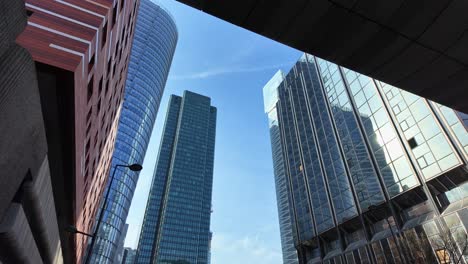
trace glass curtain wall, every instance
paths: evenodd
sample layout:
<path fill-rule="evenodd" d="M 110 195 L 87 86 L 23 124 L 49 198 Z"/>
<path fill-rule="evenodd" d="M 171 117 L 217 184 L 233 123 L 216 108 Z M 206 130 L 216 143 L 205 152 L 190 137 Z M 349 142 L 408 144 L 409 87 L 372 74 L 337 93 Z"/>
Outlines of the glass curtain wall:
<path fill-rule="evenodd" d="M 304 54 L 277 87 L 279 99 L 276 104 L 284 164 L 290 200 L 290 209 L 292 213 L 292 230 L 297 233 L 294 240 L 300 263 L 420 263 L 443 262 L 434 239 L 450 230 L 453 237 L 466 233 L 468 222 L 468 189 L 467 148 L 468 134 L 462 114 L 443 106 L 319 58 Z"/>
<path fill-rule="evenodd" d="M 298 264 L 298 256 L 294 244 L 295 230 L 293 230 L 291 204 L 288 187 L 281 147 L 281 139 L 276 106 L 278 99 L 278 87 L 283 80 L 283 73 L 279 70 L 272 79 L 267 83 L 263 89 L 265 107 L 264 108 L 265 112 L 267 113 L 270 132 L 270 138 L 271 142 L 275 184 L 280 229 L 283 263 L 286 264 Z"/>
<path fill-rule="evenodd" d="M 185 91 L 183 97 L 172 95 L 169 104 L 162 140 L 141 230 L 136 259 L 136 263 L 188 263 L 207 264 L 209 260 L 209 252 L 211 236 L 210 228 L 211 206 L 216 125 L 216 108 L 211 105 L 211 99 L 207 97 L 187 91 Z"/>
<path fill-rule="evenodd" d="M 170 14 L 159 6 L 148 0 L 141 0 L 139 6 L 124 95 L 114 152 L 109 177 L 113 176 L 116 165 L 142 164 L 144 159 L 167 79 L 178 37 L 176 25 Z M 125 240 L 124 227 L 136 185 L 138 180 L 139 172 L 134 172 L 124 167 L 117 167 L 112 185 L 107 187 L 109 197 L 103 219 L 96 238 L 96 242 L 91 255 L 90 263 L 113 263 L 117 261 L 118 253 L 122 251 L 123 243 L 118 243 Z"/>

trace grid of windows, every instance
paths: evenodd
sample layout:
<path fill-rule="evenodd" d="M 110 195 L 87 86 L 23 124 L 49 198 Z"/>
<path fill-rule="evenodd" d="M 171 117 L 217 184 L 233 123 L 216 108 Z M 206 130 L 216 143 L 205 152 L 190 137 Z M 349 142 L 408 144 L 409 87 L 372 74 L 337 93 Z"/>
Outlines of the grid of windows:
<path fill-rule="evenodd" d="M 304 68 L 304 87 L 307 96 L 312 119 L 320 149 L 320 153 L 324 167 L 328 182 L 329 190 L 334 208 L 336 220 L 340 223 L 357 215 L 357 208 L 354 201 L 350 183 L 347 177 L 345 170 L 344 162 L 342 158 L 332 125 L 332 122 L 328 113 L 326 99 L 320 84 L 319 77 L 317 73 L 314 60 L 312 56 L 305 54 L 307 62 L 307 69 Z"/>
<path fill-rule="evenodd" d="M 144 218 L 137 252 L 136 263 L 175 263 L 173 262 L 204 264 L 209 262 L 209 247 L 211 238 L 210 227 L 211 201 L 215 139 L 216 109 L 210 105 L 210 98 L 186 91 L 182 98 L 173 95 L 170 101 L 159 154 Z"/>
<path fill-rule="evenodd" d="M 402 134 L 407 141 L 413 141 L 415 145 L 411 146 L 411 151 L 417 160 L 417 164 L 423 175 L 426 179 L 430 179 L 456 166 L 461 165 L 461 160 L 458 158 L 452 145 L 444 134 L 441 127 L 434 114 L 429 107 L 429 102 L 425 99 L 405 91 L 384 83 L 379 82 L 385 98 L 388 102 L 398 122 L 399 126 L 403 132 Z"/>
<path fill-rule="evenodd" d="M 162 199 L 165 191 L 165 187 L 167 179 L 167 174 L 169 173 L 170 159 L 172 155 L 172 145 L 174 144 L 180 107 L 181 97 L 171 96 L 169 104 L 170 106 L 167 112 L 163 134 L 156 166 L 148 199 L 143 224 L 142 231 L 140 234 L 137 263 L 150 263 L 151 261 L 153 246 L 156 235 L 156 232 L 142 232 L 145 230 L 156 230 L 157 226 L 157 222 L 160 217 L 161 205 Z"/>
<path fill-rule="evenodd" d="M 277 204 L 281 238 L 283 264 L 298 264 L 298 258 L 296 250 L 294 246 L 294 233 L 292 223 L 292 208 L 290 198 L 288 192 L 287 176 L 285 172 L 284 162 L 281 147 L 281 141 L 276 104 L 278 100 L 278 86 L 283 79 L 283 75 L 281 71 L 278 71 L 268 84 L 263 88 L 265 107 L 265 111 L 268 115 L 273 162 Z"/>
<path fill-rule="evenodd" d="M 326 95 L 331 107 L 331 113 L 333 117 L 343 150 L 357 197 L 361 210 L 366 210 L 369 206 L 378 204 L 384 201 L 384 197 L 378 180 L 362 135 L 358 125 L 356 117 L 351 105 L 339 67 L 337 65 L 321 59 L 317 59 L 319 71 L 321 76 Z"/>
<path fill-rule="evenodd" d="M 357 110 L 360 119 L 363 124 L 365 133 L 383 179 L 385 185 L 390 197 L 393 197 L 409 189 L 419 185 L 416 175 L 411 168 L 411 164 L 409 158 L 404 153 L 404 148 L 390 119 L 390 117 L 378 92 L 376 85 L 372 79 L 364 75 L 355 72 L 348 69 L 344 69 L 344 74 Z"/>
<path fill-rule="evenodd" d="M 432 102 L 431 102 L 440 112 L 442 114 L 443 118 L 454 135 L 455 138 L 461 149 L 464 154 L 465 159 L 468 159 L 468 135 L 467 130 L 468 126 L 466 126 L 463 122 L 462 116 L 466 116 L 466 114 L 458 113 L 451 109 L 445 106 Z"/>
<path fill-rule="evenodd" d="M 325 183 L 323 170 L 318 153 L 318 148 L 316 139 L 313 135 L 314 128 L 313 126 L 312 117 L 308 111 L 309 106 L 305 92 L 304 74 L 307 70 L 307 64 L 300 62 L 296 64 L 297 74 L 297 79 L 290 75 L 287 76 L 288 82 L 288 89 L 291 94 L 291 102 L 293 110 L 293 118 L 295 121 L 295 129 L 298 140 L 297 144 L 300 151 L 301 165 L 310 193 L 311 205 L 313 209 L 313 214 L 318 234 L 334 227 L 334 221 L 332 217 L 331 208 L 325 188 Z"/>
<path fill-rule="evenodd" d="M 466 171 L 468 134 L 465 124 L 466 115 L 401 90 L 321 59 L 305 54 L 278 85 L 278 100 L 275 111 L 269 112 L 269 118 L 277 116 L 277 123 L 270 120 L 270 128 L 278 125 L 280 129 L 277 152 L 282 151 L 292 224 L 290 228 L 301 261 L 309 263 L 445 263 L 443 251 L 434 243 L 442 232 L 449 231 L 460 250 L 463 243 L 456 240 L 467 233 L 468 221 L 468 175 Z M 326 217 L 329 227 L 321 222 Z M 276 144 L 272 133 L 272 147 Z M 265 100 L 266 106 L 271 104 Z"/>
<path fill-rule="evenodd" d="M 283 152 L 291 193 L 293 204 L 293 209 L 295 217 L 294 226 L 297 231 L 297 237 L 295 237 L 295 243 L 297 244 L 301 241 L 311 240 L 315 235 L 315 228 L 313 224 L 312 215 L 310 204 L 309 193 L 308 188 L 304 180 L 303 169 L 299 156 L 299 150 L 297 147 L 297 137 L 294 128 L 294 122 L 292 114 L 292 108 L 289 102 L 289 93 L 283 89 L 280 88 L 279 93 L 280 101 L 278 102 L 278 106 L 281 130 L 283 142 Z"/>
<path fill-rule="evenodd" d="M 128 70 L 123 106 L 121 112 L 112 163 L 109 175 L 113 174 L 114 166 L 118 164 L 124 165 L 137 163 L 142 164 L 147 148 L 165 85 L 177 41 L 177 30 L 174 22 L 168 13 L 155 4 L 148 0 L 142 0 L 140 4 Z M 91 262 L 102 263 L 113 263 L 120 242 L 123 238 L 122 232 L 126 219 L 138 178 L 138 173 L 119 167 L 115 173 L 114 183 L 110 187 L 109 199 L 95 246 L 91 258 Z"/>

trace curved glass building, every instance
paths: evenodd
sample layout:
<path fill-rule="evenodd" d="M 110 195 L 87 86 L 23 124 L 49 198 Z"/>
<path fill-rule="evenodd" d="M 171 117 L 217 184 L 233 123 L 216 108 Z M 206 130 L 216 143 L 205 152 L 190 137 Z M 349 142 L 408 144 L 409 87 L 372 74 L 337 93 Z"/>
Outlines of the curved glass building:
<path fill-rule="evenodd" d="M 137 163 L 142 164 L 147 148 L 169 71 L 178 38 L 178 34 L 175 22 L 169 14 L 159 6 L 148 0 L 142 0 L 140 3 L 128 71 L 128 77 L 126 83 L 124 100 L 119 123 L 115 149 L 112 160 L 112 168 L 109 175 L 112 175 L 116 164 L 130 164 Z M 94 248 L 92 250 L 90 263 L 114 263 L 118 254 L 118 246 L 125 235 L 121 233 L 124 229 L 125 223 L 139 175 L 135 172 L 123 167 L 118 167 L 111 188 L 108 202 Z"/>

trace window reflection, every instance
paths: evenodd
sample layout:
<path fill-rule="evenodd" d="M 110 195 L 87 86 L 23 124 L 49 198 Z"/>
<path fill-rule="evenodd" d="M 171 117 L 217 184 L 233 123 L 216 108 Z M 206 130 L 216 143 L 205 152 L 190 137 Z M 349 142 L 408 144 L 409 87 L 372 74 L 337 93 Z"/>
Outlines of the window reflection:
<path fill-rule="evenodd" d="M 410 162 L 404 153 L 402 144 L 397 137 L 397 133 L 384 106 L 382 99 L 378 95 L 377 87 L 372 79 L 362 74 L 354 73 L 356 74 L 345 74 L 345 76 L 358 76 L 359 83 L 354 81 L 352 90 L 354 95 L 353 98 L 358 108 L 359 116 L 364 126 L 364 132 L 369 141 L 374 156 L 377 162 L 378 168 L 383 178 L 384 183 L 391 197 L 397 195 L 406 190 L 418 185 L 417 177 L 412 170 Z M 393 92 L 389 90 L 388 94 L 393 97 Z M 347 69 L 343 70 L 348 73 L 353 71 Z M 352 81 L 347 79 L 348 83 Z M 365 100 L 365 102 L 360 101 Z"/>
<path fill-rule="evenodd" d="M 380 82 L 379 83 L 399 123 L 400 128 L 404 131 L 403 135 L 407 141 L 410 148 L 415 157 L 416 163 L 426 179 L 430 179 L 462 163 L 456 155 L 452 146 L 444 135 L 440 126 L 432 113 L 426 100 L 422 98 L 384 83 Z M 396 106 L 401 110 L 397 112 Z"/>
<path fill-rule="evenodd" d="M 349 168 L 358 198 L 360 204 L 362 208 L 366 208 L 370 205 L 383 201 L 383 194 L 379 186 L 377 178 L 373 170 L 366 148 L 355 117 L 351 107 L 350 101 L 344 87 L 345 83 L 343 79 L 339 78 L 335 78 L 333 83 L 323 78 L 324 85 L 329 87 L 326 92 L 330 101 L 332 112 L 344 152 L 345 152 L 346 162 Z M 366 104 L 366 95 L 360 88 L 362 82 L 367 83 L 364 79 L 349 80 L 353 85 L 351 89 L 355 96 L 358 107 Z M 324 76 L 330 74 L 336 70 L 335 74 L 339 73 L 335 64 L 319 59 L 318 58 L 320 75 Z M 374 110 L 372 108 L 368 108 L 364 111 L 366 120 L 370 118 L 368 114 Z M 364 122 L 368 124 L 367 130 L 373 122 L 378 125 L 378 121 L 374 119 L 374 121 Z M 346 69 L 344 76 L 349 76 L 352 78 L 358 76 L 357 74 L 347 74 Z M 337 101 L 333 100 L 336 95 L 340 99 Z"/>

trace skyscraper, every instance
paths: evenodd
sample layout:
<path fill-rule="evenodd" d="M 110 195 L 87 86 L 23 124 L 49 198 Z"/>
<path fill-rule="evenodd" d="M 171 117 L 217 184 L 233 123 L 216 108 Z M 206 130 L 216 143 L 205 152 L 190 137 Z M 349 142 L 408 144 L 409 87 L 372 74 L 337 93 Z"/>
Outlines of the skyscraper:
<path fill-rule="evenodd" d="M 92 233 L 92 228 L 109 171 L 116 134 L 134 29 L 134 20 L 139 0 L 98 1 L 85 1 L 13 0 L 8 5 L 0 4 L 6 13 L 14 12 L 15 18 L 1 14 L 2 20 L 8 18 L 6 25 L 12 24 L 19 35 L 8 34 L 8 40 L 16 38 L 15 42 L 29 52 L 33 60 L 37 78 L 31 75 L 22 81 L 33 83 L 37 80 L 38 90 L 32 93 L 40 97 L 40 108 L 32 111 L 31 117 L 22 117 L 29 112 L 18 108 L 18 113 L 10 115 L 28 129 L 33 125 L 27 122 L 31 118 L 36 122 L 43 122 L 41 129 L 22 139 L 19 128 L 12 145 L 18 148 L 24 144 L 37 150 L 27 151 L 21 156 L 27 159 L 40 160 L 39 166 L 29 167 L 27 163 L 19 165 L 18 174 L 6 171 L 15 178 L 7 194 L 9 204 L 11 193 L 24 202 L 24 207 L 17 212 L 25 211 L 15 216 L 24 225 L 18 230 L 26 230 L 25 215 L 29 222 L 35 239 L 27 241 L 20 237 L 21 243 L 8 243 L 13 249 L 1 252 L 13 255 L 23 251 L 29 254 L 34 250 L 20 250 L 14 247 L 36 244 L 43 262 L 50 263 L 57 261 L 61 246 L 64 262 L 69 263 L 80 262 L 87 244 L 87 236 L 67 233 L 65 226 L 73 225 L 81 232 Z M 30 107 L 31 103 L 28 96 L 16 101 Z M 39 258 L 28 261 L 24 258 L 14 262 L 23 263 L 40 263 Z M 19 188 L 24 178 L 29 179 L 23 186 L 28 188 L 23 190 Z M 0 213 L 3 220 L 3 202 L 0 206 Z M 14 152 L 3 152 L 15 158 Z M 36 176 L 40 166 L 42 172 Z M 29 195 L 21 199 L 24 193 Z M 50 229 L 55 225 L 57 230 Z M 14 158 L 15 162 L 22 159 Z"/>
<path fill-rule="evenodd" d="M 284 166 L 284 162 L 282 152 L 281 137 L 278 122 L 278 117 L 276 105 L 278 98 L 277 88 L 282 82 L 284 77 L 282 72 L 278 71 L 271 80 L 267 83 L 263 89 L 264 99 L 264 109 L 268 116 L 268 120 L 270 132 L 270 136 L 272 148 L 272 156 L 273 160 L 276 195 L 280 228 L 282 250 L 283 264 L 294 264 L 298 263 L 298 259 L 296 250 L 294 246 L 293 233 L 291 203 L 288 193 L 288 188 L 287 177 Z"/>
<path fill-rule="evenodd" d="M 148 145 L 171 64 L 177 41 L 178 35 L 175 23 L 170 15 L 160 7 L 149 0 L 142 0 L 139 7 L 135 29 L 135 34 L 130 59 L 123 103 L 117 134 L 114 153 L 109 174 L 112 175 L 116 164 L 142 164 Z M 96 243 L 92 250 L 91 262 L 108 263 L 113 263 L 118 251 L 119 241 L 126 239 L 122 233 L 138 179 L 139 173 L 126 169 L 118 168 L 115 174 L 113 183 L 111 187 L 103 220 L 101 224 Z"/>
<path fill-rule="evenodd" d="M 460 114 L 451 109 L 324 60 L 304 54 L 277 87 L 278 101 L 276 106 L 281 137 L 282 154 L 285 168 L 293 219 L 294 243 L 301 263 L 427 263 L 444 262 L 442 249 L 432 242 L 435 237 L 446 232 L 466 232 L 468 225 L 468 171 L 467 167 L 468 133 Z M 430 243 L 433 249 L 425 250 L 421 245 Z M 417 238 L 418 243 L 408 243 L 412 238 Z"/>
<path fill-rule="evenodd" d="M 136 263 L 177 263 L 204 264 L 209 262 L 209 248 L 211 236 L 210 229 L 211 200 L 216 124 L 216 108 L 210 105 L 210 98 L 187 91 L 185 91 L 182 97 L 172 95 L 170 99 L 160 146 L 159 153 L 148 199 L 137 251 Z"/>

